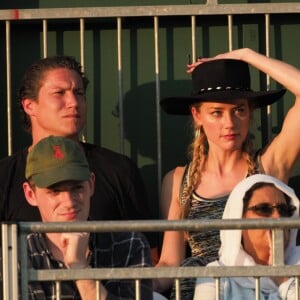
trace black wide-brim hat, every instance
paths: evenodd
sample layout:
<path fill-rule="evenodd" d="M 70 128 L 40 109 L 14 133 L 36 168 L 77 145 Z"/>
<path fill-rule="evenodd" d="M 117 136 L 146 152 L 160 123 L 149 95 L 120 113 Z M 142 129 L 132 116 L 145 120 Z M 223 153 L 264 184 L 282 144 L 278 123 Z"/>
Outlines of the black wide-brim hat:
<path fill-rule="evenodd" d="M 229 102 L 235 99 L 247 99 L 253 103 L 253 108 L 260 108 L 271 104 L 280 99 L 286 91 L 286 89 L 262 91 L 252 91 L 250 87 L 250 75 L 248 63 L 239 60 L 231 59 L 217 59 L 203 63 L 197 66 L 192 73 L 192 78 L 193 90 L 190 96 L 182 96 L 168 97 L 161 99 L 160 104 L 163 110 L 170 114 L 184 115 L 189 114 L 191 105 L 200 102 Z"/>

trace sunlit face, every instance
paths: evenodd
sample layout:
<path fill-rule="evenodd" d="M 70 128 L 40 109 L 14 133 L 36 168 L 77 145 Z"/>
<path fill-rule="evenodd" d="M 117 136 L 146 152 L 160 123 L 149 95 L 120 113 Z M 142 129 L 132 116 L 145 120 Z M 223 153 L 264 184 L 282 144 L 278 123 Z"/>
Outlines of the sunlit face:
<path fill-rule="evenodd" d="M 203 102 L 198 109 L 192 106 L 192 113 L 195 123 L 199 128 L 201 125 L 207 137 L 209 147 L 215 147 L 225 150 L 232 151 L 238 149 L 240 149 L 247 136 L 249 129 L 251 116 L 251 112 L 249 107 L 248 100 L 244 99 L 238 99 L 236 100 L 232 100 L 231 103 L 207 102 Z"/>
<path fill-rule="evenodd" d="M 23 99 L 23 105 L 24 109 L 31 119 L 32 127 L 34 133 L 41 137 L 52 135 L 69 137 L 72 138 L 77 137 L 79 133 L 84 127 L 86 120 L 87 107 L 85 97 L 85 93 L 81 77 L 75 71 L 63 68 L 46 71 L 42 79 L 42 83 L 38 95 L 38 99 L 34 100 L 30 99 Z"/>
<path fill-rule="evenodd" d="M 94 190 L 94 176 L 92 173 L 90 181 L 67 181 L 56 184 L 48 188 L 41 188 L 35 187 L 32 189 L 28 183 L 24 183 L 23 187 L 26 199 L 31 205 L 38 206 L 41 216 L 43 222 L 56 222 L 79 221 L 86 221 L 89 215 L 90 199 Z"/>
<path fill-rule="evenodd" d="M 249 254 L 255 259 L 257 263 L 263 264 L 267 264 L 270 251 L 271 230 L 262 229 L 248 230 L 243 230 L 242 233 L 243 244 L 245 251 Z M 249 208 L 258 205 L 262 203 L 271 205 L 272 206 L 280 204 L 286 204 L 286 200 L 283 193 L 275 187 L 271 186 L 264 186 L 259 188 L 254 191 L 250 200 L 247 207 Z M 267 218 L 252 210 L 246 210 L 244 213 L 243 218 L 249 219 L 258 218 Z M 280 215 L 277 209 L 273 209 L 273 211 L 268 218 L 279 218 Z M 288 230 L 285 233 L 285 247 L 288 242 Z"/>

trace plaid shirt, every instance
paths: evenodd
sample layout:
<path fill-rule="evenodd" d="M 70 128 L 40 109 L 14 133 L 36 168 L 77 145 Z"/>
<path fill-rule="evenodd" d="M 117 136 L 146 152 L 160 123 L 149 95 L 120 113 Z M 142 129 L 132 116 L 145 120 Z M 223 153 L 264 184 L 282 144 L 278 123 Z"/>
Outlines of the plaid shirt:
<path fill-rule="evenodd" d="M 150 252 L 147 240 L 140 233 L 126 232 L 119 233 L 91 233 L 90 238 L 90 244 L 91 254 L 90 267 L 98 268 L 131 267 L 147 267 L 151 266 Z M 63 262 L 56 260 L 48 250 L 44 234 L 37 233 L 33 233 L 27 236 L 28 246 L 28 251 L 29 263 L 33 269 L 61 269 L 66 268 Z M 103 280 L 102 283 L 108 291 L 107 299 L 135 299 L 135 289 L 134 280 Z M 29 299 L 56 299 L 55 294 L 55 282 L 44 282 L 31 282 L 28 287 L 29 295 Z M 61 299 L 81 299 L 74 281 L 61 281 Z M 141 280 L 141 299 L 152 299 L 152 291 L 151 280 Z"/>

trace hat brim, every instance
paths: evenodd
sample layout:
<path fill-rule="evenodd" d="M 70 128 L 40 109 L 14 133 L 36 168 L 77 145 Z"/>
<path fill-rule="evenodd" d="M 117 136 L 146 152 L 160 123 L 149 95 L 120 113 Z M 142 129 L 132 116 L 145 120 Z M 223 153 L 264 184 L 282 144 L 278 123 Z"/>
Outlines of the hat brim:
<path fill-rule="evenodd" d="M 260 91 L 255 92 L 253 91 L 242 91 L 238 90 L 222 91 L 212 91 L 208 92 L 195 96 L 184 96 L 168 97 L 161 99 L 160 104 L 162 108 L 166 113 L 171 114 L 182 115 L 186 115 L 190 114 L 190 107 L 194 104 L 200 102 L 215 102 L 230 103 L 230 101 L 237 99 L 247 99 L 253 103 L 253 108 L 261 108 L 272 104 L 278 100 L 284 95 L 286 91 L 284 88 L 280 90 Z"/>
<path fill-rule="evenodd" d="M 57 183 L 65 181 L 72 181 L 70 180 L 79 181 L 86 181 L 90 179 L 90 172 L 87 166 L 78 166 L 78 164 L 74 165 L 70 165 L 59 168 L 51 169 L 53 170 L 48 170 L 42 173 L 36 174 L 31 175 L 31 179 L 37 187 L 44 188 L 50 187 L 51 186 Z"/>

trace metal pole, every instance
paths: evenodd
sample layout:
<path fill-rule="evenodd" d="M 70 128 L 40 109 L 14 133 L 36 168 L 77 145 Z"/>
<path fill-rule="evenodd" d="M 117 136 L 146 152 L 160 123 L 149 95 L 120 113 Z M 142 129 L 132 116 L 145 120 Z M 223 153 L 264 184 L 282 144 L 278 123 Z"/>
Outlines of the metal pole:
<path fill-rule="evenodd" d="M 120 130 L 120 151 L 123 155 L 124 151 L 124 117 L 123 100 L 124 102 L 123 88 L 122 59 L 122 20 L 119 16 L 117 19 L 117 40 L 118 60 L 118 79 L 119 99 L 119 110 Z"/>
<path fill-rule="evenodd" d="M 156 107 L 157 137 L 157 165 L 158 171 L 157 169 L 158 176 L 157 181 L 158 179 L 158 196 L 160 193 L 161 188 L 162 172 L 162 161 L 161 130 L 161 124 L 160 103 L 159 105 L 160 99 L 160 79 L 159 52 L 159 35 L 158 31 L 159 27 L 159 20 L 157 16 L 155 16 L 154 19 L 154 35 L 155 57 L 155 72 L 156 94 Z"/>
<path fill-rule="evenodd" d="M 47 21 L 45 18 L 43 21 L 43 57 L 46 58 L 48 54 L 47 38 Z"/>
<path fill-rule="evenodd" d="M 229 51 L 232 51 L 233 49 L 233 26 L 232 15 L 228 15 L 228 39 L 229 47 Z"/>
<path fill-rule="evenodd" d="M 82 67 L 82 71 L 85 72 L 85 53 L 84 49 L 85 41 L 85 22 L 83 18 L 80 18 L 80 63 Z M 80 138 L 82 142 L 86 142 L 86 129 L 83 129 L 80 135 Z"/>
<path fill-rule="evenodd" d="M 265 39 L 266 47 L 266 56 L 270 57 L 270 16 L 269 14 L 265 14 L 265 31 L 266 41 Z M 271 109 L 271 105 L 268 105 L 267 108 L 267 137 L 269 142 L 272 138 L 272 119 L 271 121 L 272 116 Z M 271 89 L 270 88 L 270 76 L 268 75 L 266 76 L 266 80 L 267 90 Z"/>
<path fill-rule="evenodd" d="M 192 48 L 192 62 L 195 62 L 196 60 L 196 18 L 195 16 L 191 16 L 191 32 Z"/>
<path fill-rule="evenodd" d="M 12 149 L 12 120 L 11 105 L 12 107 L 11 100 L 11 58 L 10 53 L 11 53 L 10 32 L 10 21 L 6 21 L 6 67 L 7 87 L 7 125 L 8 145 L 8 155 L 11 155 L 13 150 Z"/>

